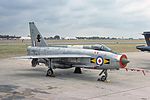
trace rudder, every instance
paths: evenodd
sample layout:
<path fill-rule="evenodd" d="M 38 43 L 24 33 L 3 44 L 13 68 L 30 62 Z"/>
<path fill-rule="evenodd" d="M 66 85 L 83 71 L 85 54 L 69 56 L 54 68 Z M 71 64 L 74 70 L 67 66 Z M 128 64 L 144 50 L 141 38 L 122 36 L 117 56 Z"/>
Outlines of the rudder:
<path fill-rule="evenodd" d="M 48 46 L 42 35 L 40 33 L 34 23 L 35 22 L 29 22 L 30 34 L 31 36 L 32 46 L 44 47 Z"/>
<path fill-rule="evenodd" d="M 150 46 L 150 32 L 144 32 L 143 34 L 145 38 L 145 40 L 148 46 Z"/>

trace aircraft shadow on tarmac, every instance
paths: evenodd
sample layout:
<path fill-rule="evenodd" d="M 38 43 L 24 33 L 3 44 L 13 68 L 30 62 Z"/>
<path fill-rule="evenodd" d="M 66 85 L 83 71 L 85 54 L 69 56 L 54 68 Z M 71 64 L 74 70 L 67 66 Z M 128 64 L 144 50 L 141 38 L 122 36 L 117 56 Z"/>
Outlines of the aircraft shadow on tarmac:
<path fill-rule="evenodd" d="M 18 77 L 34 78 L 43 78 L 56 79 L 67 80 L 72 79 L 79 80 L 90 81 L 94 82 L 97 81 L 98 77 L 99 71 L 93 73 L 92 71 L 88 70 L 82 69 L 82 74 L 77 74 L 73 73 L 74 69 L 75 68 L 69 69 L 58 69 L 54 70 L 55 74 L 55 77 L 46 77 L 45 73 L 47 69 L 48 68 L 37 67 L 36 68 L 20 69 L 17 70 L 13 75 L 13 76 Z"/>

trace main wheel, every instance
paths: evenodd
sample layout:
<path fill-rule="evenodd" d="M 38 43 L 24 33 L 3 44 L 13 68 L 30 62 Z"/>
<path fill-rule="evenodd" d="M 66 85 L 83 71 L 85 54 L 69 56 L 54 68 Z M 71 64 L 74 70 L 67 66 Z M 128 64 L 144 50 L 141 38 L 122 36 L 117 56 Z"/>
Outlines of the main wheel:
<path fill-rule="evenodd" d="M 38 59 L 32 59 L 31 63 L 32 65 L 32 67 L 37 67 L 35 66 L 39 64 Z"/>
<path fill-rule="evenodd" d="M 81 74 L 82 74 L 81 68 L 79 67 L 75 67 L 74 73 Z"/>
<path fill-rule="evenodd" d="M 47 72 L 46 76 L 53 76 L 53 70 L 52 69 L 48 69 Z"/>
<path fill-rule="evenodd" d="M 106 82 L 107 77 L 104 75 L 103 75 L 100 80 L 104 82 L 105 80 Z"/>

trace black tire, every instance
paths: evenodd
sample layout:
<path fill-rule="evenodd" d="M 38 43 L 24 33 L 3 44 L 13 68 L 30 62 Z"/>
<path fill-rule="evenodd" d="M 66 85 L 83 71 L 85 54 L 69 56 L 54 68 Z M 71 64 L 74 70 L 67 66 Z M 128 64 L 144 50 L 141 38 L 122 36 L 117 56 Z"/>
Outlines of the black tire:
<path fill-rule="evenodd" d="M 36 65 L 40 64 L 38 63 L 38 59 L 32 59 L 31 63 L 32 65 L 32 67 L 36 67 Z"/>
<path fill-rule="evenodd" d="M 81 74 L 82 74 L 81 68 L 79 67 L 75 67 L 74 73 Z"/>
<path fill-rule="evenodd" d="M 53 76 L 53 72 L 52 69 L 48 69 L 47 71 L 47 75 L 45 76 Z"/>
<path fill-rule="evenodd" d="M 104 81 L 102 82 L 106 81 L 107 78 L 104 74 L 101 78 L 101 81 Z"/>

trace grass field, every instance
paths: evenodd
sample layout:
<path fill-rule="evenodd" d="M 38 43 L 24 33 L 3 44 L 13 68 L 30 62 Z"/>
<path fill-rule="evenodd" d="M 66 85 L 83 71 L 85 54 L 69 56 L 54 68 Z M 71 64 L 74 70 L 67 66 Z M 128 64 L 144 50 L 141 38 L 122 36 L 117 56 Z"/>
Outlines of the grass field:
<path fill-rule="evenodd" d="M 17 56 L 24 55 L 26 54 L 26 49 L 27 45 L 20 45 L 14 44 L 16 45 L 0 45 L 0 58 L 5 58 Z"/>
<path fill-rule="evenodd" d="M 106 45 L 112 49 L 112 50 L 120 53 L 125 52 L 136 52 L 138 51 L 135 47 L 140 44 L 145 44 L 145 41 L 143 40 L 52 40 L 50 41 L 51 40 L 47 41 L 49 45 L 60 45 L 58 44 L 63 45 L 68 44 L 73 45 L 73 44 L 77 45 L 82 44 L 95 44 L 102 43 Z M 26 55 L 26 50 L 27 46 L 31 45 L 31 44 L 29 40 L 25 41 L 24 40 L 23 44 L 21 40 L 0 40 L 0 58 L 5 58 L 17 56 L 24 55 Z"/>

